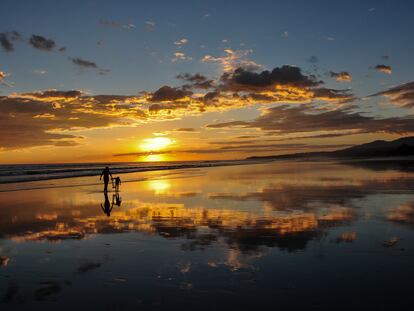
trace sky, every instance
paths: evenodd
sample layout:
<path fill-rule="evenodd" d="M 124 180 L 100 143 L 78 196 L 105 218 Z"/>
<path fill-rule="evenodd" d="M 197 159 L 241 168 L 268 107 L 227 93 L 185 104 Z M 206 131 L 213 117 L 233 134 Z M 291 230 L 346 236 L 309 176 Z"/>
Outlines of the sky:
<path fill-rule="evenodd" d="M 378 139 L 388 140 L 414 134 L 414 81 L 412 75 L 414 71 L 414 42 L 412 38 L 414 2 L 410 1 L 94 1 L 5 1 L 0 12 L 0 163 L 165 161 L 231 159 L 300 152 L 334 150 Z"/>

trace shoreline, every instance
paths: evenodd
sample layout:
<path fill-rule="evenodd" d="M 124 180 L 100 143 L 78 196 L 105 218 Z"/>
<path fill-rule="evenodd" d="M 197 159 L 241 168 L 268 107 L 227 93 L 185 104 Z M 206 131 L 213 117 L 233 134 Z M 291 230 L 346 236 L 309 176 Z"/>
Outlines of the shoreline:
<path fill-rule="evenodd" d="M 270 162 L 269 160 L 224 160 L 215 162 L 211 161 L 208 162 L 192 163 L 181 162 L 184 164 L 163 165 L 157 166 L 128 168 L 127 166 L 120 169 L 116 168 L 110 168 L 112 173 L 121 175 L 131 173 L 146 172 L 159 171 L 172 170 L 215 167 L 224 166 L 246 165 L 259 163 Z M 92 172 L 89 170 L 69 171 L 72 172 L 77 172 L 80 174 L 72 174 L 55 176 L 51 175 L 45 176 L 38 176 L 42 173 L 30 174 L 26 174 L 14 175 L 17 177 L 12 180 L 0 180 L 0 185 L 19 183 L 24 183 L 42 181 L 84 177 L 99 176 L 101 170 L 104 166 L 102 168 L 96 169 Z M 17 176 L 25 176 L 21 178 Z M 37 176 L 35 177 L 29 177 L 31 176 Z"/>
<path fill-rule="evenodd" d="M 66 182 L 72 179 L 89 179 L 95 176 L 99 176 L 101 174 L 97 174 L 85 174 L 77 176 L 69 175 L 71 176 L 62 176 L 50 177 L 42 179 L 0 182 L 0 193 L 14 192 L 19 191 L 38 190 L 75 187 L 97 186 L 103 183 L 99 181 L 95 182 L 87 182 L 85 183 L 79 182 L 71 184 L 70 183 L 52 184 L 43 184 L 46 182 L 62 181 Z M 220 167 L 246 165 L 262 164 L 273 161 L 251 161 L 242 160 L 229 163 L 228 161 L 225 163 L 216 163 L 213 165 L 201 165 L 173 166 L 170 167 L 162 166 L 158 169 L 153 169 L 134 170 L 123 172 L 117 172 L 113 169 L 113 174 L 121 175 L 124 176 L 130 174 L 158 172 L 175 171 L 183 170 L 183 172 L 188 172 L 192 169 L 200 169 Z M 149 177 L 143 177 L 141 178 L 125 179 L 121 182 L 123 183 L 144 182 L 153 179 Z M 16 185 L 16 189 L 11 188 Z M 182 176 L 179 178 L 186 178 Z M 17 187 L 22 185 L 23 187 Z M 24 187 L 26 185 L 29 187 Z"/>

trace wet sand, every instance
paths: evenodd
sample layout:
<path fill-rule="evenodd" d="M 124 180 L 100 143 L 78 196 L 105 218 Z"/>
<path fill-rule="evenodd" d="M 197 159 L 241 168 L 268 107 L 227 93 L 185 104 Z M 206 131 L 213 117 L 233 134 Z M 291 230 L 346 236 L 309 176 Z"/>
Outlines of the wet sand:
<path fill-rule="evenodd" d="M 311 162 L 286 161 L 251 165 L 122 174 L 121 193 L 109 192 L 106 198 L 97 177 L 85 177 L 0 185 L 0 297 L 2 309 L 58 308 L 63 309 L 85 308 L 117 310 L 142 309 L 150 310 L 177 309 L 185 310 L 194 309 L 208 310 L 265 308 L 280 309 L 325 310 L 359 308 L 383 310 L 406 310 L 414 301 L 411 291 L 414 271 L 414 173 L 402 167 L 383 169 L 360 165 L 348 165 L 331 162 Z"/>

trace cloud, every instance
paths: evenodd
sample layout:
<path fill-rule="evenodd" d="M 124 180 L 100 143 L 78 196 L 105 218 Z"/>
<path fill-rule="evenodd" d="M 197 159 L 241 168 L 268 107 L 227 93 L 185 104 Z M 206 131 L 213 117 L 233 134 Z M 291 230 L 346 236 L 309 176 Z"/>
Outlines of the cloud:
<path fill-rule="evenodd" d="M 259 136 L 247 135 L 237 136 L 237 144 L 244 145 L 249 145 L 253 146 L 256 144 L 265 143 L 270 144 L 276 142 L 292 141 L 293 139 L 298 140 L 310 139 L 319 138 L 328 138 L 339 137 L 353 134 L 355 131 L 346 131 L 348 132 L 340 131 L 342 132 L 326 133 L 320 134 L 296 135 L 293 137 L 289 135 L 281 135 L 277 132 L 268 132 L 263 136 Z M 228 145 L 235 144 L 234 139 L 230 140 L 218 141 L 213 141 L 208 144 L 214 145 Z M 325 145 L 321 147 L 331 148 L 339 146 L 337 145 Z M 306 144 L 301 144 L 297 146 L 308 147 L 313 147 Z M 277 138 L 272 138 L 273 135 L 277 136 Z M 317 148 L 320 148 L 321 145 L 318 145 Z M 266 138 L 266 136 L 269 137 L 271 138 Z"/>
<path fill-rule="evenodd" d="M 0 82 L 2 82 L 4 78 L 8 76 L 8 74 L 4 73 L 6 72 L 0 71 Z"/>
<path fill-rule="evenodd" d="M 204 103 L 209 104 L 213 102 L 220 97 L 220 92 L 218 91 L 211 91 L 213 92 L 208 92 L 204 95 L 202 99 Z"/>
<path fill-rule="evenodd" d="M 339 100 L 342 103 L 348 102 L 353 100 L 354 98 L 350 93 L 350 89 L 344 89 L 340 90 L 334 89 L 325 88 L 321 87 L 322 88 L 316 88 L 312 89 L 313 94 L 313 98 L 317 100 L 330 101 L 335 101 Z"/>
<path fill-rule="evenodd" d="M 178 128 L 173 130 L 175 132 L 196 132 L 196 129 L 194 128 Z"/>
<path fill-rule="evenodd" d="M 175 116 L 172 112 L 172 111 L 177 110 L 185 110 L 189 109 L 190 104 L 188 103 L 190 102 L 167 102 L 165 103 L 161 103 L 153 104 L 148 108 L 148 112 L 151 114 L 159 115 L 162 119 L 166 120 L 171 119 L 175 119 L 179 116 Z M 163 112 L 167 113 L 163 115 L 162 112 Z M 182 116 L 183 114 L 179 115 Z"/>
<path fill-rule="evenodd" d="M 56 44 L 55 41 L 54 41 L 50 39 L 46 39 L 45 37 L 38 35 L 34 35 L 34 34 L 30 37 L 29 42 L 34 48 L 45 51 L 51 51 L 55 48 Z"/>
<path fill-rule="evenodd" d="M 10 52 L 14 50 L 13 44 L 12 43 L 9 39 L 6 34 L 2 33 L 0 33 L 0 43 L 2 47 L 5 52 Z"/>
<path fill-rule="evenodd" d="M 185 89 L 209 89 L 213 87 L 214 81 L 214 80 L 208 78 L 200 73 L 193 74 L 187 73 L 181 73 L 176 76 L 176 78 L 184 81 L 185 82 L 189 82 L 181 86 Z"/>
<path fill-rule="evenodd" d="M 173 62 L 180 61 L 191 61 L 192 59 L 192 57 L 186 55 L 185 53 L 181 52 L 175 52 L 174 54 L 174 58 L 172 60 Z"/>
<path fill-rule="evenodd" d="M 349 90 L 338 90 L 319 87 L 324 81 L 317 80 L 314 75 L 304 75 L 299 67 L 288 65 L 274 68 L 271 72 L 267 70 L 260 72 L 255 72 L 246 70 L 242 68 L 238 68 L 232 72 L 225 72 L 221 77 L 221 83 L 218 87 L 219 91 L 234 92 L 233 97 L 237 96 L 241 99 L 247 102 L 272 103 L 307 103 L 316 100 L 342 103 L 346 101 L 350 101 L 354 99 Z"/>
<path fill-rule="evenodd" d="M 188 43 L 188 39 L 184 38 L 181 39 L 174 42 L 174 45 L 176 45 L 180 48 L 187 43 Z"/>
<path fill-rule="evenodd" d="M 23 93 L 19 95 L 18 96 L 22 98 L 41 99 L 50 99 L 54 100 L 59 99 L 75 99 L 85 94 L 81 91 L 77 90 L 59 91 L 61 90 L 49 89 L 51 90 L 39 91 L 35 92 Z"/>
<path fill-rule="evenodd" d="M 129 22 L 130 23 L 124 23 L 114 20 L 100 19 L 98 24 L 104 27 L 108 27 L 117 28 L 126 29 L 128 30 L 135 29 L 136 27 L 133 23 Z"/>
<path fill-rule="evenodd" d="M 14 49 L 14 41 L 21 40 L 22 38 L 20 33 L 16 31 L 12 31 L 8 32 L 4 32 L 0 33 L 0 44 L 5 52 L 12 52 Z"/>
<path fill-rule="evenodd" d="M 372 95 L 370 95 L 370 97 L 374 96 L 378 96 L 380 95 L 388 97 L 392 103 L 405 108 L 414 108 L 414 81 L 406 83 L 397 86 L 384 91 L 379 92 Z"/>
<path fill-rule="evenodd" d="M 215 62 L 221 64 L 223 68 L 224 72 L 231 72 L 238 68 L 242 68 L 246 70 L 254 71 L 262 68 L 262 66 L 253 61 L 244 59 L 253 52 L 251 50 L 235 50 L 227 49 L 223 51 L 225 52 L 225 56 L 215 57 L 210 55 L 206 55 L 200 60 L 203 62 Z"/>
<path fill-rule="evenodd" d="M 229 153 L 240 152 L 250 154 L 256 154 L 266 152 L 273 152 L 271 153 L 279 152 L 283 152 L 288 153 L 312 149 L 315 149 L 319 151 L 325 149 L 336 150 L 341 148 L 349 147 L 353 145 L 347 144 L 340 144 L 318 145 L 314 145 L 294 143 L 277 143 L 261 144 L 245 142 L 241 143 L 232 143 L 226 142 L 220 145 L 226 145 L 219 148 L 212 148 L 210 147 L 202 149 L 176 150 L 174 152 L 201 154 L 212 154 Z"/>
<path fill-rule="evenodd" d="M 40 75 L 46 75 L 47 73 L 47 71 L 42 69 L 35 69 L 34 71 L 33 69 L 33 73 Z"/>
<path fill-rule="evenodd" d="M 150 101 L 155 102 L 174 101 L 185 98 L 186 97 L 192 94 L 190 91 L 187 91 L 179 88 L 175 88 L 168 86 L 163 86 L 153 93 L 150 99 Z"/>
<path fill-rule="evenodd" d="M 71 62 L 76 65 L 83 68 L 98 68 L 98 65 L 97 67 L 96 63 L 89 61 L 78 58 L 70 58 Z"/>
<path fill-rule="evenodd" d="M 275 68 L 271 71 L 266 70 L 258 73 L 241 68 L 237 68 L 232 74 L 223 74 L 222 79 L 225 89 L 239 90 L 267 89 L 276 85 L 286 85 L 301 87 L 308 87 L 320 85 L 322 83 L 316 80 L 314 76 L 308 76 L 304 75 L 299 67 L 287 65 L 283 65 L 283 66 Z"/>
<path fill-rule="evenodd" d="M 156 24 L 154 21 L 147 21 L 146 20 L 145 25 L 144 27 L 147 32 L 151 32 L 155 30 Z"/>
<path fill-rule="evenodd" d="M 352 77 L 348 72 L 344 71 L 340 72 L 335 72 L 331 71 L 329 72 L 330 76 L 330 77 L 334 78 L 336 81 L 343 82 L 350 82 L 352 81 Z"/>
<path fill-rule="evenodd" d="M 82 69 L 96 69 L 98 74 L 101 75 L 103 75 L 109 73 L 110 71 L 109 69 L 105 69 L 99 68 L 97 64 L 94 62 L 86 60 L 79 58 L 69 58 L 69 60 L 79 68 Z"/>
<path fill-rule="evenodd" d="M 5 81 L 5 78 L 9 76 L 9 74 L 3 71 L 0 71 L 0 85 L 11 86 L 10 84 Z"/>
<path fill-rule="evenodd" d="M 45 145 L 66 146 L 74 145 L 82 141 L 75 133 L 79 130 L 118 126 L 134 126 L 140 122 L 179 119 L 185 116 L 196 115 L 211 111 L 222 111 L 256 104 L 257 102 L 246 96 L 215 90 L 203 94 L 193 93 L 185 84 L 179 87 L 164 86 L 152 93 L 143 92 L 135 96 L 117 95 L 89 95 L 79 90 L 47 90 L 23 93 L 0 97 L 0 107 L 2 139 L 0 143 L 0 148 L 7 149 L 18 149 Z M 209 80 L 201 74 L 180 74 L 180 78 L 191 84 L 204 83 Z M 243 121 L 234 121 L 231 126 L 253 126 Z M 232 147 L 223 148 L 224 152 L 237 150 L 245 150 L 246 146 L 238 148 Z M 180 132 L 192 132 L 191 128 L 181 128 Z M 275 146 L 263 146 L 261 151 Z"/>
<path fill-rule="evenodd" d="M 390 66 L 385 65 L 382 64 L 378 65 L 377 65 L 373 68 L 379 72 L 381 72 L 387 74 L 392 74 L 392 67 Z"/>
<path fill-rule="evenodd" d="M 257 128 L 266 131 L 271 131 L 279 134 L 300 133 L 307 133 L 321 131 L 337 131 L 344 130 L 348 131 L 352 130 L 356 133 L 382 133 L 399 134 L 414 133 L 414 118 L 410 116 L 406 117 L 394 117 L 379 119 L 353 112 L 348 109 L 340 109 L 320 112 L 304 106 L 295 107 L 286 106 L 279 106 L 266 109 L 263 114 L 254 120 L 250 121 L 235 121 L 211 124 L 207 125 L 207 128 L 226 128 L 230 127 L 253 128 Z"/>
<path fill-rule="evenodd" d="M 83 92 L 75 90 L 67 91 L 47 90 L 42 92 L 34 92 L 0 97 L 0 140 L 0 149 L 19 149 L 46 145 L 63 146 L 71 146 L 79 143 L 82 139 L 75 134 L 76 130 L 125 125 L 132 125 L 146 118 L 146 112 L 130 104 L 138 99 L 125 96 L 121 100 L 116 96 L 112 101 L 108 98 L 103 99 L 98 96 L 86 96 Z"/>

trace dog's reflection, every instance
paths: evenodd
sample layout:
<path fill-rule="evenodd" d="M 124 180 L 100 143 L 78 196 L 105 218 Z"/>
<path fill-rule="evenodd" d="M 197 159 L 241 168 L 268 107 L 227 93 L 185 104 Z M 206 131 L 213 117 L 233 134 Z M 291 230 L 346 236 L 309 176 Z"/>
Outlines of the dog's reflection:
<path fill-rule="evenodd" d="M 101 202 L 101 208 L 105 214 L 109 217 L 110 217 L 114 205 L 116 205 L 120 207 L 122 202 L 122 198 L 120 196 L 118 192 L 114 193 L 112 196 L 112 202 L 110 202 L 107 192 L 104 192 L 104 201 L 103 205 Z"/>

